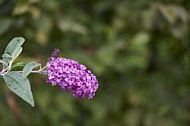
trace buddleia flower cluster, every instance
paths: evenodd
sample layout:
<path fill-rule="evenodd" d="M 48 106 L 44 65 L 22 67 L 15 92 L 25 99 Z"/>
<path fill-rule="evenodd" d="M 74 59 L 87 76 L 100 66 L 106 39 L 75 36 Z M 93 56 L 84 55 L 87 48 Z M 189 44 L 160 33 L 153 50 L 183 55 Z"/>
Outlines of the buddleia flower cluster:
<path fill-rule="evenodd" d="M 52 54 L 48 61 L 46 66 L 47 68 L 47 77 L 46 82 L 51 84 L 53 86 L 58 85 L 63 91 L 72 92 L 74 97 L 81 98 L 85 98 L 85 96 L 87 96 L 89 100 L 95 96 L 95 93 L 98 88 L 98 82 L 96 76 L 82 64 L 80 64 L 76 61 L 71 59 L 63 58 L 59 57 L 59 49 L 55 49 Z"/>
<path fill-rule="evenodd" d="M 75 97 L 79 98 L 83 98 L 88 97 L 88 99 L 90 99 L 94 97 L 99 85 L 95 75 L 82 64 L 80 64 L 76 61 L 71 59 L 63 58 L 59 57 L 59 53 L 60 51 L 59 49 L 55 49 L 52 54 L 49 58 L 46 65 L 44 67 L 39 63 L 33 61 L 28 63 L 22 62 L 16 62 L 17 57 L 20 55 L 23 49 L 22 45 L 24 44 L 25 40 L 23 37 L 15 37 L 10 41 L 5 49 L 4 53 L 1 55 L 0 62 L 0 78 L 4 80 L 8 88 L 14 93 L 32 106 L 34 107 L 35 105 L 33 96 L 30 83 L 28 76 L 31 74 L 43 74 L 47 75 L 46 82 L 51 84 L 53 86 L 58 85 L 63 91 L 72 92 Z M 17 70 L 18 66 L 21 70 Z"/>

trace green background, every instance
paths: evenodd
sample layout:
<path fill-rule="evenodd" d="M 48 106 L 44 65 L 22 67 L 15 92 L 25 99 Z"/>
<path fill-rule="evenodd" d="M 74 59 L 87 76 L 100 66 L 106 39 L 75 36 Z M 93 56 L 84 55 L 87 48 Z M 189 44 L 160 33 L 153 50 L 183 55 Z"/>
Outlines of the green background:
<path fill-rule="evenodd" d="M 61 57 L 74 59 L 85 65 L 96 75 L 99 82 L 99 87 L 94 98 L 90 100 L 86 99 L 77 99 L 70 93 L 63 92 L 59 87 L 53 87 L 45 82 L 46 76 L 33 74 L 29 76 L 35 101 L 35 106 L 34 108 L 12 93 L 8 90 L 4 81 L 0 78 L 0 125 L 3 126 L 101 126 L 190 126 L 190 28 L 190 0 L 85 0 L 0 0 L 0 53 L 3 54 L 5 48 L 9 41 L 14 37 L 21 36 L 25 38 L 24 50 L 17 60 L 26 62 L 35 61 L 41 63 L 44 67 L 52 51 L 56 48 L 61 49 Z"/>

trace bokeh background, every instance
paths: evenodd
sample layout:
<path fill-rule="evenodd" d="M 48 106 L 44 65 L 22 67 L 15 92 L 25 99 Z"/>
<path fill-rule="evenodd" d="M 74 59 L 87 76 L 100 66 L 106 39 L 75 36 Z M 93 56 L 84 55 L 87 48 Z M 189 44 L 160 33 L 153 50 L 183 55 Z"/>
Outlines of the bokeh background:
<path fill-rule="evenodd" d="M 56 48 L 61 49 L 61 56 L 74 59 L 81 63 L 86 65 L 97 77 L 100 85 L 95 97 L 91 100 L 74 98 L 71 93 L 62 92 L 58 87 L 53 87 L 45 82 L 46 76 L 33 74 L 29 76 L 35 101 L 35 106 L 34 108 L 12 93 L 8 90 L 4 81 L 0 78 L 0 125 L 3 126 L 189 126 L 190 124 L 190 24 L 190 0 L 0 0 L 0 53 L 3 54 L 5 48 L 9 41 L 14 37 L 21 36 L 26 39 L 23 52 L 17 60 L 26 62 L 35 61 L 45 65 L 52 51 Z"/>

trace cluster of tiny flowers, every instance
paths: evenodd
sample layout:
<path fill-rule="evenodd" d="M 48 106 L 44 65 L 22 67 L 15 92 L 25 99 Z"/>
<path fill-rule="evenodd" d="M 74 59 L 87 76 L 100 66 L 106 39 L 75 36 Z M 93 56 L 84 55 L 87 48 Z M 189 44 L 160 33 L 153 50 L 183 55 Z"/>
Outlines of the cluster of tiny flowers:
<path fill-rule="evenodd" d="M 98 88 L 98 82 L 95 75 L 92 74 L 90 70 L 87 69 L 84 65 L 80 64 L 76 61 L 69 59 L 63 58 L 59 58 L 59 50 L 57 49 L 55 49 L 47 64 L 47 77 L 46 82 L 47 82 L 52 84 L 52 86 L 58 85 L 65 91 L 70 91 L 74 94 L 72 95 L 79 98 L 85 98 L 87 95 L 89 100 L 95 96 L 95 93 Z"/>
<path fill-rule="evenodd" d="M 54 49 L 54 51 L 52 53 L 51 57 L 54 58 L 58 58 L 59 56 L 60 50 L 58 49 Z M 50 58 L 50 60 L 51 60 L 51 59 Z"/>

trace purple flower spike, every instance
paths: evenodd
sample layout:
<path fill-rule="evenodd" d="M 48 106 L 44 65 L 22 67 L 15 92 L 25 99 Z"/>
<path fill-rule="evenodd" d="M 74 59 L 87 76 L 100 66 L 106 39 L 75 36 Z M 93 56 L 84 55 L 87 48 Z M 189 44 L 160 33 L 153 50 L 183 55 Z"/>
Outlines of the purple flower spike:
<path fill-rule="evenodd" d="M 49 57 L 49 61 L 55 59 L 59 57 L 60 50 L 58 49 L 54 49 L 54 50 L 50 58 Z"/>
<path fill-rule="evenodd" d="M 76 61 L 70 59 L 62 58 L 58 58 L 59 50 L 54 50 L 51 57 L 46 66 L 47 66 L 47 77 L 46 82 L 53 84 L 51 85 L 53 86 L 58 85 L 65 91 L 70 91 L 74 94 L 72 95 L 79 98 L 85 98 L 87 95 L 89 100 L 95 96 L 95 93 L 98 88 L 98 82 L 95 75 L 92 74 L 90 70 L 87 69 L 84 65 L 80 64 Z"/>

